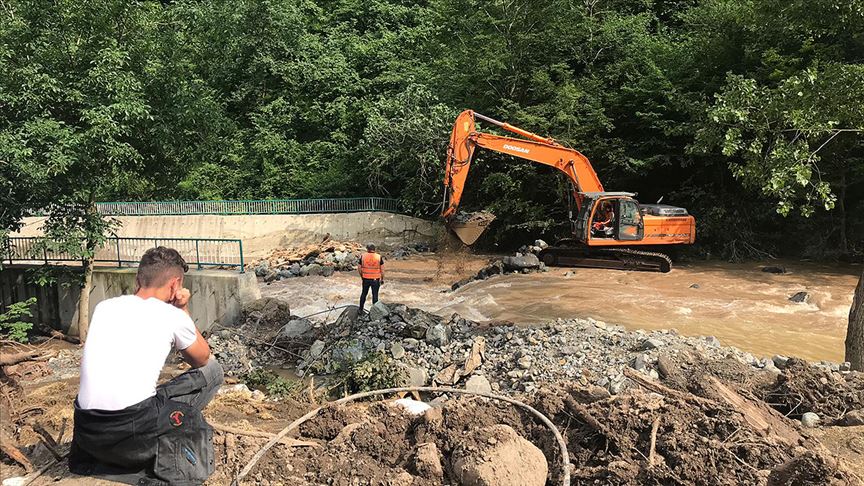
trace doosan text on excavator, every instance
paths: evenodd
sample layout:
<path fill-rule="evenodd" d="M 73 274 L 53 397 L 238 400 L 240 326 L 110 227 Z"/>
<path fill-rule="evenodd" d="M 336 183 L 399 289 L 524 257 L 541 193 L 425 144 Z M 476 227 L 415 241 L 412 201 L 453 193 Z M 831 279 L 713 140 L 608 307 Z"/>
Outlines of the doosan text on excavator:
<path fill-rule="evenodd" d="M 488 226 L 491 218 L 460 219 L 457 215 L 470 167 L 478 147 L 554 167 L 564 173 L 571 183 L 574 207 L 569 208 L 572 235 L 541 251 L 540 258 L 547 265 L 579 266 L 668 272 L 671 268 L 671 259 L 661 250 L 672 245 L 689 245 L 695 241 L 695 218 L 683 208 L 662 204 L 642 204 L 637 201 L 634 193 L 605 191 L 589 160 L 579 151 L 563 146 L 553 139 L 543 137 L 466 109 L 457 117 L 449 143 L 445 171 L 445 200 L 442 215 L 450 229 L 467 245 L 473 244 Z M 477 131 L 475 123 L 478 119 L 525 138 L 515 138 Z"/>

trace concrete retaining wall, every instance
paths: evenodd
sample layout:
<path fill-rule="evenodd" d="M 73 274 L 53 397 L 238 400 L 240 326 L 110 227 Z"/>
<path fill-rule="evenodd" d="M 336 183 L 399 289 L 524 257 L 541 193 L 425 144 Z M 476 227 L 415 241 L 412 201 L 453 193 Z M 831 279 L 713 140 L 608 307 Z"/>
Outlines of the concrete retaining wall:
<path fill-rule="evenodd" d="M 363 243 L 370 242 L 385 248 L 411 242 L 435 243 L 444 231 L 441 224 L 404 215 L 381 212 L 358 212 L 352 213 L 291 215 L 218 215 L 162 216 L 130 216 L 117 218 L 123 225 L 117 234 L 122 237 L 177 237 L 200 238 L 227 238 L 243 240 L 244 252 L 248 259 L 265 256 L 275 248 L 297 246 L 320 241 L 329 233 L 333 239 L 357 241 Z M 41 218 L 27 218 L 19 236 L 40 236 Z"/>
<path fill-rule="evenodd" d="M 192 293 L 190 308 L 193 319 L 200 330 L 207 331 L 215 325 L 232 326 L 239 317 L 243 303 L 258 299 L 261 295 L 254 274 L 215 270 L 189 270 L 183 283 Z M 68 268 L 69 275 L 58 279 L 56 284 L 43 287 L 28 283 L 27 270 L 39 267 L 16 265 L 4 267 L 0 274 L 0 307 L 35 296 L 39 300 L 33 319 L 73 335 L 77 335 L 77 303 L 80 290 L 74 281 L 80 269 Z M 93 286 L 90 296 L 91 315 L 97 303 L 108 298 L 134 293 L 136 268 L 95 268 L 93 275 Z"/>

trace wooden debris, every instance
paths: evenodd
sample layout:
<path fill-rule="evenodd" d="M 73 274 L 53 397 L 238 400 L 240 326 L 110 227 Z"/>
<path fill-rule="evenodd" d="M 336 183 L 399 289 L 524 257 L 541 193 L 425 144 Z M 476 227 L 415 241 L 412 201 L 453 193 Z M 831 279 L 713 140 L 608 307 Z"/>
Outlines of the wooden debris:
<path fill-rule="evenodd" d="M 632 369 L 627 368 L 623 369 L 624 375 L 639 385 L 651 391 L 668 397 L 682 400 L 699 405 L 717 406 L 717 403 L 712 400 L 700 397 L 688 392 L 683 392 L 669 388 L 644 376 Z"/>
<path fill-rule="evenodd" d="M 32 464 L 21 451 L 17 448 L 15 439 L 4 430 L 0 430 L 0 450 L 13 460 L 21 465 L 28 474 L 34 469 Z"/>
<path fill-rule="evenodd" d="M 47 359 L 51 355 L 43 356 L 43 350 L 33 350 L 12 354 L 0 354 L 0 366 L 11 366 L 26 361 L 43 359 Z"/>
<path fill-rule="evenodd" d="M 656 444 L 657 434 L 661 418 L 658 414 L 658 416 L 654 421 L 652 425 L 652 429 L 651 433 L 649 453 L 648 460 L 649 464 L 648 467 L 653 468 L 656 462 L 655 458 L 656 456 Z"/>
<path fill-rule="evenodd" d="M 211 424 L 214 430 L 216 430 L 230 434 L 253 437 L 265 438 L 272 439 L 276 434 L 254 430 L 246 430 L 219 424 Z M 279 442 L 290 447 L 320 447 L 319 443 L 311 441 L 307 441 L 290 438 L 284 438 Z"/>
<path fill-rule="evenodd" d="M 801 438 L 800 434 L 793 428 L 781 414 L 763 402 L 747 399 L 725 385 L 713 376 L 708 377 L 711 386 L 716 395 L 725 403 L 741 413 L 748 424 L 761 435 L 765 437 L 771 435 L 792 446 L 798 445 Z"/>
<path fill-rule="evenodd" d="M 52 330 L 50 334 L 52 338 L 58 339 L 74 344 L 81 344 L 81 340 L 78 337 L 70 336 L 61 332 L 56 330 Z"/>

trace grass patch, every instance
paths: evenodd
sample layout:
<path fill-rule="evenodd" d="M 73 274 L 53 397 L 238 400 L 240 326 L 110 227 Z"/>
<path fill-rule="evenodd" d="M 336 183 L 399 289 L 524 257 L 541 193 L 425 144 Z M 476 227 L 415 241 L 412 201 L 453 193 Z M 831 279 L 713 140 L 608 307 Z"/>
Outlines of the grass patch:
<path fill-rule="evenodd" d="M 246 374 L 242 379 L 250 389 L 256 389 L 261 391 L 274 398 L 287 398 L 295 396 L 302 388 L 302 382 L 295 380 L 289 380 L 282 377 L 273 371 L 261 368 L 257 368 Z"/>

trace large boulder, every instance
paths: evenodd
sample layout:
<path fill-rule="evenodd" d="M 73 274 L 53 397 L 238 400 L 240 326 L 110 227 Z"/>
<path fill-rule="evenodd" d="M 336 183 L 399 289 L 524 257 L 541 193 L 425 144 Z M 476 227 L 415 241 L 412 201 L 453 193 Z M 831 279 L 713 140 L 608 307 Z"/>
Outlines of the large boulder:
<path fill-rule="evenodd" d="M 448 327 L 442 323 L 438 323 L 428 328 L 425 335 L 425 339 L 427 343 L 433 346 L 442 347 L 447 345 L 450 341 L 450 331 Z"/>
<path fill-rule="evenodd" d="M 419 367 L 409 367 L 405 366 L 406 376 L 407 376 L 406 381 L 407 381 L 406 386 L 410 386 L 414 387 L 425 386 L 428 384 L 429 380 L 428 374 L 425 368 Z"/>
<path fill-rule="evenodd" d="M 517 433 L 513 428 L 500 424 L 494 426 L 476 429 L 465 436 L 461 446 L 454 450 L 451 461 L 453 473 L 460 484 L 464 486 L 508 486 L 512 485 L 529 486 L 545 486 L 548 472 L 548 464 L 542 451 Z"/>
<path fill-rule="evenodd" d="M 357 322 L 359 310 L 359 307 L 355 305 L 346 306 L 335 322 L 333 326 L 340 327 L 346 325 L 352 325 Z"/>
<path fill-rule="evenodd" d="M 521 271 L 527 269 L 534 269 L 539 268 L 540 264 L 539 258 L 533 254 L 526 254 L 528 255 L 516 256 L 507 256 L 502 260 L 505 270 L 510 271 Z"/>
<path fill-rule="evenodd" d="M 314 264 L 307 265 L 303 270 L 305 274 L 309 276 L 313 276 L 322 275 L 324 268 L 323 266 L 316 263 L 312 263 Z"/>
<path fill-rule="evenodd" d="M 388 307 L 382 302 L 378 300 L 371 308 L 369 312 L 369 318 L 373 321 L 382 319 L 389 315 L 390 311 Z"/>
<path fill-rule="evenodd" d="M 356 363 L 362 360 L 366 354 L 362 345 L 355 341 L 336 348 L 331 352 L 332 362 L 329 364 L 348 364 L 348 365 Z"/>
<path fill-rule="evenodd" d="M 244 304 L 242 310 L 243 315 L 247 318 L 259 318 L 265 322 L 272 322 L 279 323 L 288 321 L 291 317 L 289 304 L 285 301 L 271 297 L 264 297 Z"/>
<path fill-rule="evenodd" d="M 481 269 L 474 277 L 470 277 L 464 281 L 460 281 L 458 286 L 462 286 L 471 281 L 477 279 L 483 280 L 495 275 L 503 274 L 505 270 L 505 266 L 503 262 L 499 260 Z"/>
<path fill-rule="evenodd" d="M 313 325 L 311 321 L 302 317 L 301 319 L 292 319 L 281 329 L 279 334 L 281 338 L 291 339 L 298 338 L 306 334 L 312 329 Z"/>
<path fill-rule="evenodd" d="M 810 299 L 808 292 L 800 291 L 790 296 L 788 300 L 795 303 L 808 303 Z"/>
<path fill-rule="evenodd" d="M 281 279 L 290 278 L 294 276 L 295 275 L 291 273 L 289 269 L 285 268 L 278 270 L 278 277 Z"/>
<path fill-rule="evenodd" d="M 468 391 L 482 393 L 491 393 L 492 391 L 491 384 L 485 376 L 479 375 L 475 375 L 470 377 L 467 381 L 464 388 Z"/>
<path fill-rule="evenodd" d="M 260 277 L 264 277 L 270 270 L 269 263 L 267 260 L 263 260 L 257 264 L 254 269 L 256 276 Z"/>

